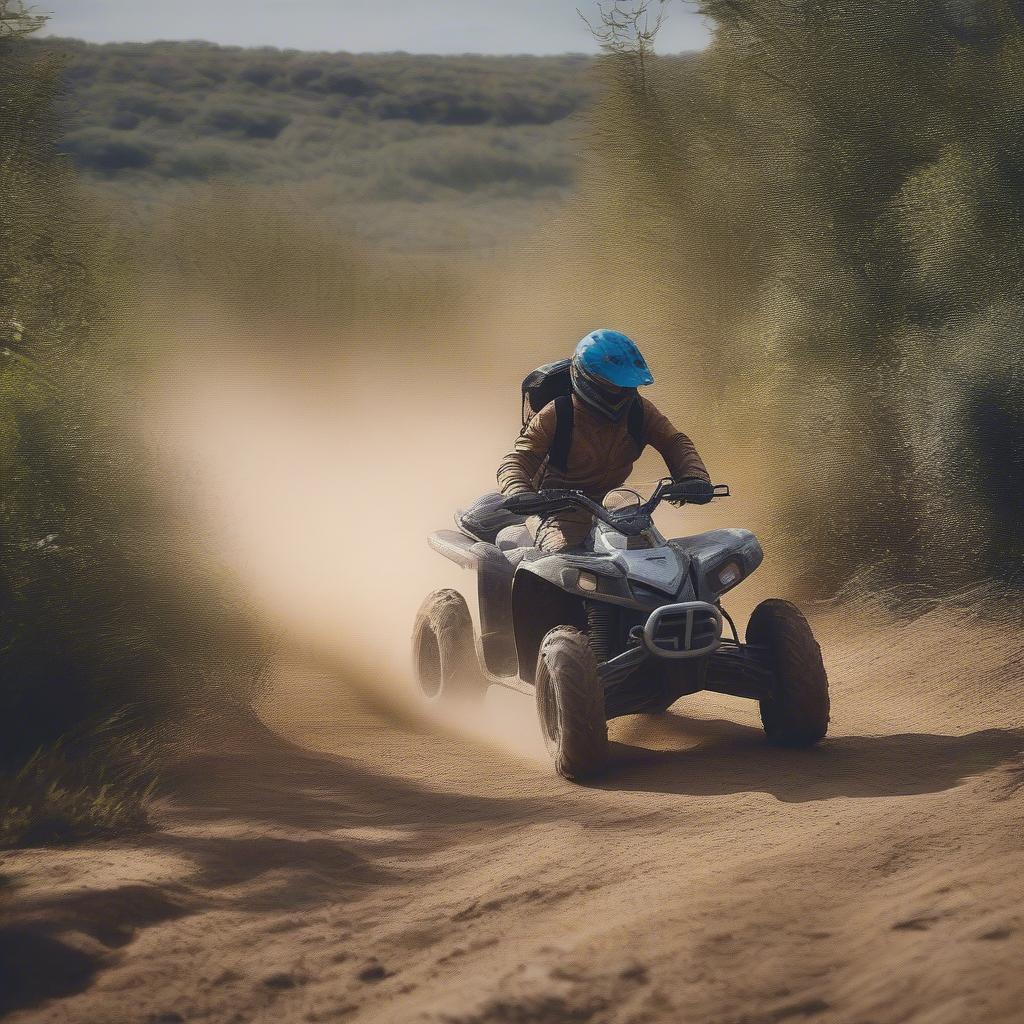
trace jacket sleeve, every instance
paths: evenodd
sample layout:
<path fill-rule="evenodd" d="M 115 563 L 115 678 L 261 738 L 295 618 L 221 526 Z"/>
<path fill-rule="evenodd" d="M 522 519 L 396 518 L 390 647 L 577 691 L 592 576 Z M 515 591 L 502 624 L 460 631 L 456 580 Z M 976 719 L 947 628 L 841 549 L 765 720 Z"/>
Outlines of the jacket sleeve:
<path fill-rule="evenodd" d="M 644 438 L 646 443 L 656 448 L 663 457 L 673 479 L 678 480 L 689 477 L 696 477 L 710 481 L 710 476 L 692 441 L 688 436 L 677 430 L 665 416 L 648 399 L 643 399 L 644 409 Z"/>
<path fill-rule="evenodd" d="M 497 479 L 500 492 L 506 496 L 535 490 L 538 476 L 553 443 L 556 418 L 555 406 L 552 401 L 533 418 L 517 439 L 512 450 L 505 455 L 498 469 Z"/>

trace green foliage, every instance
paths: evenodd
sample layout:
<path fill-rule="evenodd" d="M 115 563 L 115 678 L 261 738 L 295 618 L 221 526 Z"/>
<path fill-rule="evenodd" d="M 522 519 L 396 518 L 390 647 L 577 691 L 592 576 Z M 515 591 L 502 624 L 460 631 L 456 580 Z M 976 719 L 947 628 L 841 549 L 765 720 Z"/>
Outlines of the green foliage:
<path fill-rule="evenodd" d="M 418 152 L 407 164 L 407 173 L 415 180 L 428 182 L 435 186 L 469 192 L 488 187 L 495 191 L 516 194 L 530 194 L 544 188 L 567 189 L 572 183 L 572 173 L 568 164 L 560 160 L 545 159 L 537 154 L 500 139 L 485 139 L 479 140 L 459 140 L 444 148 Z"/>
<path fill-rule="evenodd" d="M 200 130 L 210 134 L 257 140 L 275 140 L 290 122 L 291 118 L 287 115 L 268 110 L 258 110 L 225 106 L 211 109 L 205 116 L 199 127 Z"/>
<path fill-rule="evenodd" d="M 116 585 L 129 577 L 116 569 L 126 561 L 116 544 L 120 511 L 105 497 L 117 447 L 105 450 L 96 415 L 83 400 L 91 374 L 88 352 L 100 343 L 104 308 L 95 275 L 97 254 L 87 241 L 87 224 L 73 213 L 68 184 L 52 157 L 54 67 L 25 53 L 16 37 L 1 41 L 3 94 L 11 99 L 2 107 L 5 173 L 0 179 L 0 294 L 4 299 L 0 322 L 22 321 L 26 330 L 10 336 L 0 354 L 0 433 L 4 489 L 0 507 L 0 644 L 4 665 L 0 704 L 2 762 L 10 764 L 99 708 L 111 706 L 112 691 L 122 685 L 116 673 L 136 660 L 130 645 L 106 644 L 99 637 L 126 596 Z"/>
<path fill-rule="evenodd" d="M 179 712 L 190 703 L 224 701 L 246 683 L 246 654 L 259 650 L 255 635 L 209 570 L 196 564 L 194 578 L 182 577 L 180 548 L 170 528 L 174 520 L 148 475 L 147 460 L 123 420 L 135 356 L 125 345 L 119 302 L 128 294 L 131 268 L 115 250 L 107 227 L 87 211 L 54 147 L 59 70 L 46 50 L 28 46 L 20 32 L 0 37 L 0 400 L 0 773 L 4 775 L 0 842 L 30 842 L 30 837 L 93 834 L 144 820 L 145 784 L 135 785 L 143 764 L 133 753 L 135 730 Z M 218 672 L 212 687 L 208 668 L 229 649 L 238 674 Z M 83 724 L 113 716 L 124 728 L 83 729 Z M 120 712 L 132 707 L 131 730 Z"/>
<path fill-rule="evenodd" d="M 138 142 L 125 138 L 123 134 L 96 128 L 76 132 L 63 142 L 64 151 L 73 156 L 79 167 L 101 174 L 109 175 L 126 170 L 139 170 L 150 166 L 155 160 L 155 148 L 143 141 Z"/>
<path fill-rule="evenodd" d="M 661 316 L 699 348 L 691 357 L 712 382 L 732 381 L 732 388 L 710 387 L 736 449 L 771 443 L 780 535 L 815 586 L 827 594 L 854 579 L 913 593 L 945 593 L 988 577 L 1024 583 L 1021 567 L 1021 465 L 1012 453 L 1024 445 L 1016 403 L 1019 397 L 1024 155 L 1024 36 L 1019 5 L 1008 0 L 919 0 L 890 6 L 847 0 L 825 5 L 785 0 L 707 0 L 700 6 L 718 24 L 714 44 L 694 62 L 652 59 L 641 76 L 639 54 L 625 46 L 605 60 L 610 89 L 594 123 L 604 164 L 587 185 L 629 255 L 617 272 L 629 272 L 645 252 L 660 251 Z"/>
<path fill-rule="evenodd" d="M 225 48 L 199 43 L 96 46 L 70 40 L 45 40 L 32 45 L 61 55 L 68 131 L 60 146 L 87 177 L 118 204 L 128 197 L 149 209 L 175 199 L 182 187 L 205 181 L 245 183 L 256 188 L 314 188 L 321 214 L 354 226 L 366 238 L 398 247 L 443 248 L 448 244 L 433 227 L 443 217 L 455 223 L 459 246 L 489 244 L 536 212 L 537 201 L 566 198 L 573 184 L 576 150 L 574 116 L 582 114 L 595 96 L 591 61 L 582 57 L 437 58 L 428 56 L 323 54 Z M 490 202 L 490 220 L 479 217 L 480 202 Z M 393 203 L 409 204 L 397 214 Z"/>

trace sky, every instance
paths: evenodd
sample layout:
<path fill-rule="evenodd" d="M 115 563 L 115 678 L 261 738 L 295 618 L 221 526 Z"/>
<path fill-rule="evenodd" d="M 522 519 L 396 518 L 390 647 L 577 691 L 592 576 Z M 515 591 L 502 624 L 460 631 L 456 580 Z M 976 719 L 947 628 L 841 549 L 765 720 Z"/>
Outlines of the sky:
<path fill-rule="evenodd" d="M 405 51 L 416 53 L 522 53 L 543 54 L 595 51 L 595 44 L 577 12 L 577 7 L 593 18 L 598 0 L 30 0 L 35 13 L 52 15 L 46 34 L 81 38 L 94 42 L 199 39 L 229 45 L 358 52 Z M 670 0 L 656 48 L 663 53 L 702 48 L 710 38 L 706 27 L 687 0 Z"/>

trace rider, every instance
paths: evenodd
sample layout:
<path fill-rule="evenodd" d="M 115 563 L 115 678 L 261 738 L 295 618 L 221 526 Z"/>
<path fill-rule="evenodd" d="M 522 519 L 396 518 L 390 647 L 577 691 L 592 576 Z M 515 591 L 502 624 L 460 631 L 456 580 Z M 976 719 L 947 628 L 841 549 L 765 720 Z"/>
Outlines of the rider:
<path fill-rule="evenodd" d="M 572 432 L 564 471 L 553 467 L 548 458 L 555 439 L 557 420 L 556 402 L 551 402 L 532 418 L 501 463 L 497 476 L 499 489 L 504 496 L 529 494 L 543 488 L 578 489 L 595 501 L 602 502 L 608 492 L 622 486 L 643 449 L 649 443 L 661 453 L 675 481 L 691 481 L 686 500 L 700 504 L 710 501 L 714 493 L 707 471 L 690 438 L 678 431 L 650 400 L 638 396 L 636 388 L 652 384 L 654 378 L 637 346 L 627 336 L 612 330 L 596 330 L 578 343 L 571 361 L 572 407 Z M 543 518 L 536 534 L 536 545 L 546 551 L 562 551 L 583 546 L 593 527 L 593 516 L 578 507 Z"/>

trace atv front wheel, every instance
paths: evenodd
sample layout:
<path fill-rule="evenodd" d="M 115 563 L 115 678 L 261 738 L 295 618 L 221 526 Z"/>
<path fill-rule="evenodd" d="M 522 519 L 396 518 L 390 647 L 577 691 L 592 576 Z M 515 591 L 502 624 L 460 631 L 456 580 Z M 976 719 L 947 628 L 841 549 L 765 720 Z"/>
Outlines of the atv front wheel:
<path fill-rule="evenodd" d="M 535 676 L 536 704 L 545 744 L 559 774 L 569 780 L 578 781 L 591 777 L 605 766 L 608 746 L 603 687 L 598 675 L 596 659 L 585 634 L 572 627 L 560 626 L 551 630 L 545 635 L 540 648 Z"/>
<path fill-rule="evenodd" d="M 765 733 L 774 744 L 792 747 L 808 747 L 822 739 L 827 731 L 830 708 L 829 688 L 820 648 L 806 619 L 796 606 L 784 600 L 769 599 L 756 606 L 747 627 L 746 642 L 761 649 L 767 665 L 774 672 L 775 690 L 772 698 L 760 701 L 760 712 Z"/>
<path fill-rule="evenodd" d="M 486 683 L 480 671 L 475 648 L 473 625 L 465 599 L 456 590 L 444 589 L 430 594 L 421 605 L 415 621 L 412 640 L 414 673 L 423 696 L 432 703 L 480 699 L 486 691 Z"/>

